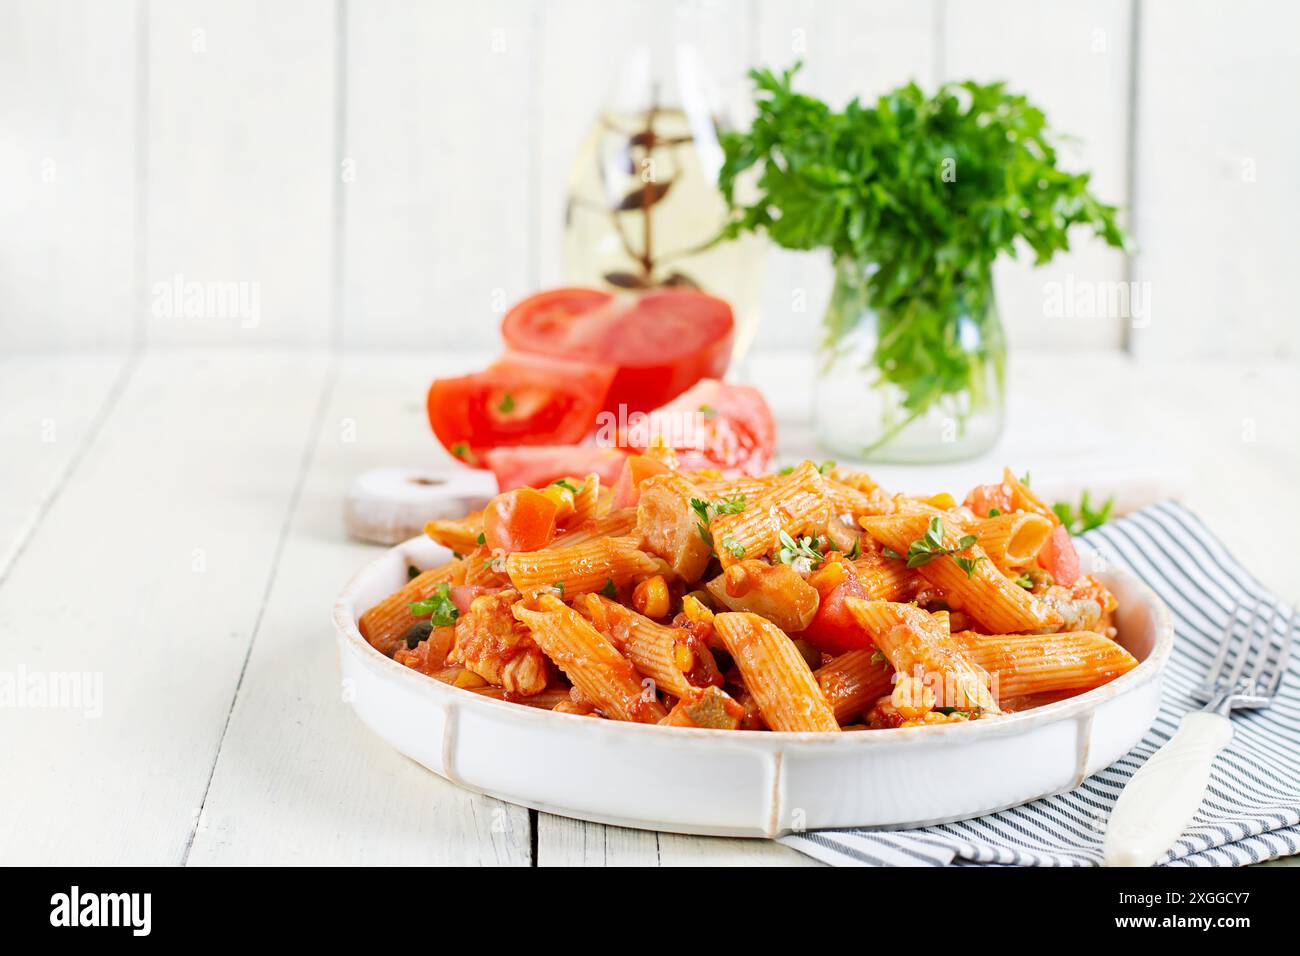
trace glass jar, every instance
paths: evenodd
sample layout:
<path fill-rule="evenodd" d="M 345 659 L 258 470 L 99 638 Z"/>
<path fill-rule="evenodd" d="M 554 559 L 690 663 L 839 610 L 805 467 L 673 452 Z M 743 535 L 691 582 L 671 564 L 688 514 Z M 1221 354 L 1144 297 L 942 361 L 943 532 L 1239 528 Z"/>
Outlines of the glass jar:
<path fill-rule="evenodd" d="M 719 133 L 731 125 L 743 79 L 739 71 L 719 83 L 712 70 L 721 59 L 715 45 L 726 34 L 714 4 L 681 2 L 667 24 L 658 7 L 646 7 L 648 21 L 669 28 L 656 42 L 633 43 L 620 55 L 617 75 L 610 79 L 607 99 L 579 148 L 568 183 L 563 246 L 565 283 L 619 291 L 679 287 L 697 288 L 729 302 L 736 322 L 732 359 L 739 364 L 758 330 L 765 239 L 753 232 L 724 243 L 712 242 L 728 218 L 728 207 L 716 183 L 723 159 Z"/>
<path fill-rule="evenodd" d="M 1004 416 L 1005 344 L 989 271 L 939 292 L 918 283 L 915 292 L 881 304 L 876 266 L 845 258 L 837 262 L 834 286 L 825 315 L 814 394 L 814 427 L 819 444 L 842 458 L 894 463 L 934 463 L 970 459 L 992 448 L 1001 433 Z"/>

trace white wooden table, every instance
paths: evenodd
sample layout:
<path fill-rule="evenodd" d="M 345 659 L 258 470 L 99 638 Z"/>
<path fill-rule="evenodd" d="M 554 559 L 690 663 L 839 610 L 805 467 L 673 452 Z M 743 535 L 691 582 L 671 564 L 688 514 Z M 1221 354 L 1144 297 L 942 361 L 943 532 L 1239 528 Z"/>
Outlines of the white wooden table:
<path fill-rule="evenodd" d="M 392 752 L 360 724 L 341 695 L 328 609 L 344 581 L 376 551 L 342 535 L 339 500 L 353 475 L 371 466 L 445 463 L 425 424 L 422 395 L 432 375 L 474 363 L 424 355 L 151 351 L 129 355 L 19 356 L 0 359 L 0 671 L 40 681 L 73 671 L 102 677 L 102 716 L 81 707 L 0 707 L 0 863 L 112 864 L 385 863 L 594 864 L 809 863 L 778 844 L 619 830 L 535 813 L 461 790 Z M 942 469 L 877 469 L 881 479 L 909 489 L 961 491 L 973 476 L 995 475 L 1002 462 L 1033 470 L 1036 486 L 1140 484 L 1173 488 L 1265 582 L 1291 600 L 1300 597 L 1300 511 L 1290 504 L 1298 491 L 1300 378 L 1295 365 L 1133 365 L 1119 356 L 1013 359 L 1010 435 L 988 461 Z M 812 453 L 804 386 L 811 374 L 807 363 L 758 357 L 747 372 L 765 383 L 782 424 L 780 453 L 785 460 Z"/>

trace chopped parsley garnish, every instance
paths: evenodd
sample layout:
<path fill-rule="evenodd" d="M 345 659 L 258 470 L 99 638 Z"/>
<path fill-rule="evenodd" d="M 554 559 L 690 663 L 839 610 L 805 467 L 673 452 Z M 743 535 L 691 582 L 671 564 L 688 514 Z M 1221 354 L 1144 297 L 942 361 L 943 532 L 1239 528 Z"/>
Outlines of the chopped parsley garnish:
<path fill-rule="evenodd" d="M 583 489 L 575 486 L 566 479 L 558 479 L 550 483 L 551 485 L 560 487 L 576 495 Z"/>
<path fill-rule="evenodd" d="M 1015 584 L 1027 590 L 1032 590 L 1034 583 L 1033 577 L 1027 572 L 1022 572 L 1014 581 Z"/>
<path fill-rule="evenodd" d="M 935 558 L 946 555 L 953 556 L 957 564 L 970 578 L 977 563 L 984 558 L 958 557 L 957 552 L 966 550 L 975 545 L 978 539 L 976 535 L 965 535 L 961 537 L 954 548 L 945 548 L 943 541 L 944 529 L 941 517 L 935 516 L 930 521 L 925 534 L 911 543 L 906 556 L 907 567 L 916 568 L 925 565 Z M 901 559 L 903 556 L 889 548 L 884 548 L 882 553 L 889 558 Z"/>
<path fill-rule="evenodd" d="M 744 547 L 732 537 L 729 536 L 723 540 L 723 547 L 732 557 L 738 560 L 744 559 L 746 552 Z"/>
<path fill-rule="evenodd" d="M 709 521 L 709 502 L 696 498 L 690 498 L 690 506 L 697 516 L 697 530 L 702 540 L 712 549 L 713 545 L 713 539 L 708 527 Z"/>
<path fill-rule="evenodd" d="M 1028 469 L 1019 479 L 1020 483 L 1024 485 L 1027 489 L 1031 484 L 1031 474 Z"/>
<path fill-rule="evenodd" d="M 787 532 L 782 529 L 779 533 L 779 538 L 781 545 L 778 556 L 782 563 L 793 566 L 798 570 L 801 564 L 803 570 L 812 570 L 813 566 L 821 562 L 825 556 L 815 547 L 815 539 L 809 536 L 804 536 L 796 540 Z"/>
<path fill-rule="evenodd" d="M 506 391 L 497 407 L 497 411 L 502 414 L 508 414 L 514 410 L 516 404 L 512 395 Z"/>
<path fill-rule="evenodd" d="M 618 593 L 614 580 L 612 578 L 608 578 L 601 590 L 601 594 L 610 599 L 617 599 Z"/>
<path fill-rule="evenodd" d="M 861 553 L 861 538 L 856 536 L 852 547 L 846 557 L 851 560 L 858 558 Z"/>
<path fill-rule="evenodd" d="M 493 570 L 500 570 L 504 565 L 504 559 L 499 557 L 493 557 L 485 560 L 482 566 L 486 569 Z"/>
<path fill-rule="evenodd" d="M 1002 512 L 998 508 L 994 507 L 989 509 L 988 517 L 995 517 L 1000 516 Z"/>
<path fill-rule="evenodd" d="M 431 627 L 443 627 L 452 625 L 459 616 L 459 611 L 450 596 L 450 586 L 445 582 L 438 585 L 432 595 L 427 599 L 409 604 L 412 616 L 419 618 L 427 617 Z"/>
<path fill-rule="evenodd" d="M 467 460 L 469 456 L 469 447 L 467 443 L 463 442 L 457 442 L 450 449 L 451 454 L 455 457 L 463 460 Z"/>
<path fill-rule="evenodd" d="M 794 470 L 795 466 L 794 465 L 790 465 L 782 468 L 778 470 L 777 474 L 783 476 L 791 474 Z"/>
<path fill-rule="evenodd" d="M 563 598 L 565 593 L 564 581 L 556 581 L 551 585 L 558 591 L 561 598 Z"/>
<path fill-rule="evenodd" d="M 946 715 L 954 715 L 968 718 L 972 715 L 973 711 L 959 709 L 954 707 L 934 707 L 933 712 Z"/>
<path fill-rule="evenodd" d="M 739 514 L 744 512 L 746 505 L 746 495 L 742 494 L 729 498 L 720 499 L 711 504 L 715 514 Z"/>
<path fill-rule="evenodd" d="M 824 476 L 837 467 L 837 462 L 833 460 L 826 460 L 817 466 L 819 473 Z"/>
<path fill-rule="evenodd" d="M 476 539 L 477 544 L 481 546 L 486 543 L 485 534 L 480 532 Z"/>
<path fill-rule="evenodd" d="M 1115 499 L 1113 495 L 1098 508 L 1092 508 L 1089 492 L 1083 491 L 1077 511 L 1067 502 L 1056 502 L 1052 507 L 1053 511 L 1072 535 L 1079 535 L 1099 527 L 1108 521 L 1115 504 Z"/>

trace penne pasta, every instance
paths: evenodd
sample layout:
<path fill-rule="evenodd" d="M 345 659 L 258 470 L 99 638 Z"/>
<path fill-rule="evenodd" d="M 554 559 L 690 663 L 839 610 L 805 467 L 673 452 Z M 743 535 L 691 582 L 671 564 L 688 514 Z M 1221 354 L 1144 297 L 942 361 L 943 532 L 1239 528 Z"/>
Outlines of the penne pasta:
<path fill-rule="evenodd" d="M 716 471 L 683 471 L 664 445 L 627 458 L 617 489 L 604 488 L 598 474 L 562 479 L 536 491 L 556 504 L 561 532 L 551 540 L 534 530 L 549 509 L 516 509 L 517 497 L 493 504 L 493 542 L 533 543 L 535 551 L 487 547 L 481 512 L 427 523 L 429 537 L 457 552 L 457 560 L 417 575 L 360 615 L 359 630 L 371 645 L 411 670 L 481 696 L 558 712 L 624 721 L 716 730 L 831 732 L 929 726 L 986 719 L 1080 694 L 1124 674 L 1138 662 L 1113 639 L 1116 600 L 1098 579 L 1072 572 L 1068 528 L 1008 469 L 1001 482 L 976 486 L 960 507 L 948 492 L 914 497 L 881 489 L 869 475 L 806 461 L 780 474 L 726 478 Z M 422 621 L 410 611 L 424 601 Z"/>
<path fill-rule="evenodd" d="M 575 525 L 554 539 L 549 546 L 551 549 L 573 546 L 606 537 L 620 537 L 630 534 L 636 527 L 636 510 L 631 508 L 617 510 Z"/>
<path fill-rule="evenodd" d="M 727 612 L 715 615 L 714 627 L 734 661 L 767 726 L 776 731 L 813 731 L 838 732 L 839 725 L 807 663 L 786 634 L 769 621 L 755 614 L 743 612 Z"/>
<path fill-rule="evenodd" d="M 999 712 L 996 701 L 989 689 L 989 675 L 964 656 L 942 622 L 913 605 L 849 598 L 845 602 L 854 618 L 868 633 L 876 645 L 900 675 L 919 677 L 934 691 L 939 706 L 993 713 Z"/>
<path fill-rule="evenodd" d="M 427 570 L 411 580 L 403 587 L 365 612 L 358 622 L 359 630 L 368 643 L 386 656 L 392 657 L 418 619 L 411 613 L 410 604 L 428 599 L 444 584 L 460 583 L 464 573 L 464 561 L 456 560 L 438 568 Z"/>
<path fill-rule="evenodd" d="M 797 537 L 811 526 L 820 532 L 830 512 L 825 483 L 817 467 L 807 460 L 789 474 L 757 494 L 746 497 L 744 509 L 737 513 L 715 514 L 709 524 L 715 550 L 724 569 L 746 558 L 760 558 L 770 555 L 781 547 L 780 532 Z"/>
<path fill-rule="evenodd" d="M 936 556 L 917 567 L 921 577 L 931 584 L 942 589 L 950 609 L 964 611 L 992 633 L 1014 633 L 1040 629 L 1059 625 L 1062 619 L 1056 611 L 1013 582 L 992 564 L 976 543 L 957 556 L 973 562 L 968 573 L 951 553 Z M 878 517 L 864 517 L 859 522 L 876 541 L 900 555 L 907 555 L 912 544 L 925 536 L 933 516 L 925 511 Z M 963 529 L 950 530 L 945 520 L 942 537 L 942 548 L 955 549 Z"/>
<path fill-rule="evenodd" d="M 893 686 L 893 669 L 876 648 L 866 648 L 841 654 L 814 672 L 814 676 L 837 720 L 842 724 L 861 715 L 881 697 L 890 694 Z"/>
<path fill-rule="evenodd" d="M 640 539 L 631 537 L 602 537 L 574 545 L 550 548 L 537 551 L 512 553 L 505 559 L 506 571 L 514 587 L 524 593 L 554 587 L 566 597 L 602 590 L 610 582 L 616 587 L 621 587 L 638 577 L 652 575 L 660 570 L 659 564 L 639 549 Z"/>
<path fill-rule="evenodd" d="M 546 594 L 538 598 L 538 610 L 532 610 L 519 601 L 512 608 L 514 616 L 528 628 L 533 638 L 555 664 L 595 706 L 612 719 L 647 723 L 660 721 L 667 713 L 657 698 L 652 686 L 645 686 L 633 665 L 583 617 L 552 595 Z"/>
<path fill-rule="evenodd" d="M 612 600 L 593 594 L 587 594 L 574 601 L 574 607 L 623 653 L 643 676 L 653 681 L 657 689 L 679 698 L 687 696 L 698 687 L 722 684 L 722 678 L 710 650 L 690 629 L 662 625 Z"/>
<path fill-rule="evenodd" d="M 1135 667 L 1138 662 L 1125 648 L 1101 634 L 1087 631 L 1074 631 L 1050 634 L 1020 634 L 986 635 L 966 632 L 951 635 L 966 657 L 989 673 L 993 681 L 992 688 L 1000 699 L 1068 690 L 1081 691 L 1105 684 Z"/>
<path fill-rule="evenodd" d="M 1039 551 L 1046 542 L 1052 531 L 1053 524 L 1039 513 L 1021 511 L 972 521 L 964 526 L 977 536 L 979 545 L 995 565 L 1005 572 L 1011 569 L 1023 567 L 1033 563 Z"/>

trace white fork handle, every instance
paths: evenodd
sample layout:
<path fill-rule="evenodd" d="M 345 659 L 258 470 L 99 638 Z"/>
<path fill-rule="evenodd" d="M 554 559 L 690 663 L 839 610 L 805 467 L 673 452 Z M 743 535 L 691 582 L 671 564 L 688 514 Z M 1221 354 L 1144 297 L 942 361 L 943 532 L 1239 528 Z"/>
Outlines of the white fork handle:
<path fill-rule="evenodd" d="M 1151 866 L 1178 839 L 1194 816 L 1205 794 L 1213 760 L 1232 738 L 1232 729 L 1229 718 L 1204 711 L 1185 714 L 1175 735 L 1140 768 L 1129 781 L 1111 812 L 1104 845 L 1104 863 L 1108 866 Z"/>

